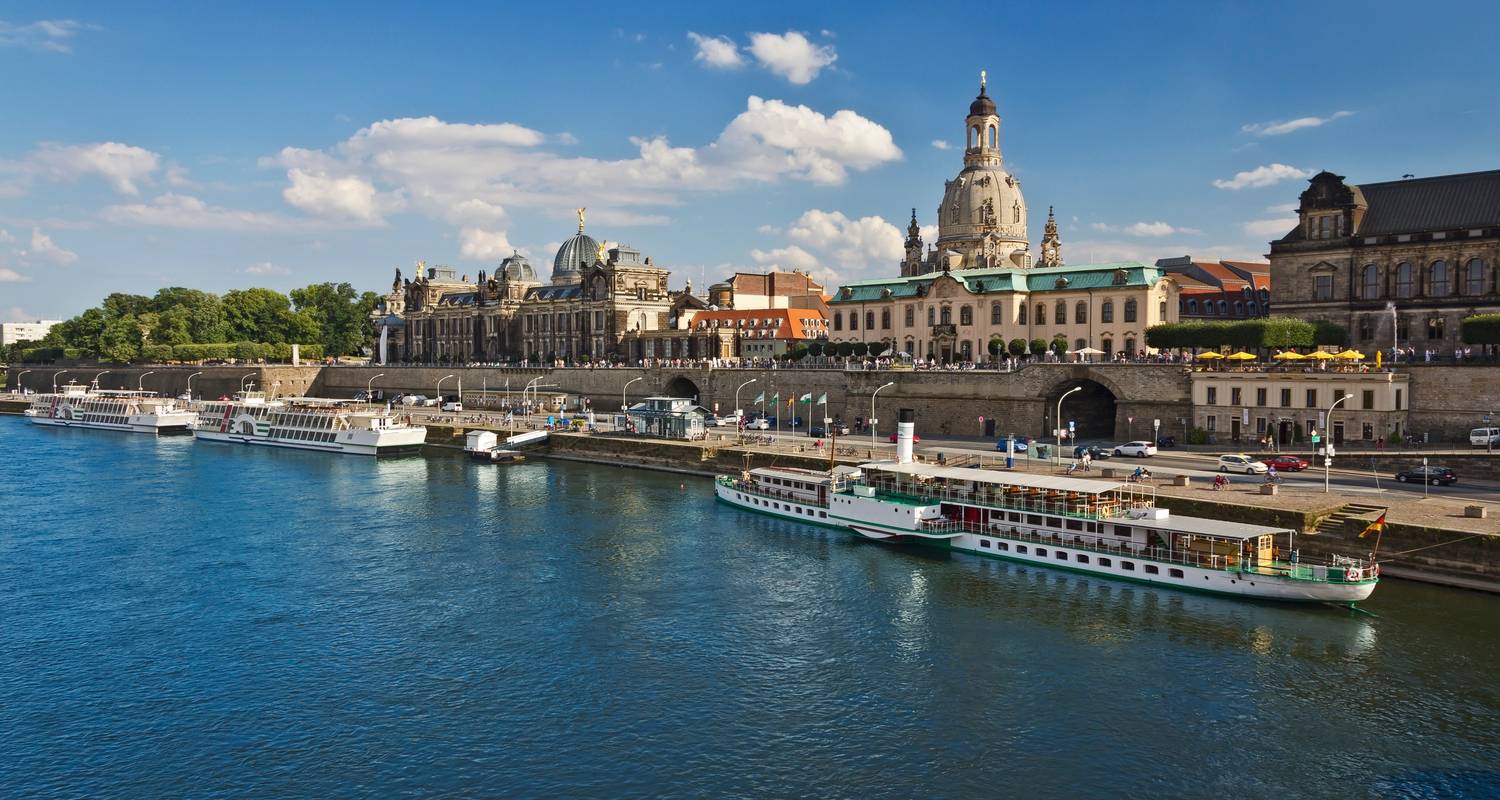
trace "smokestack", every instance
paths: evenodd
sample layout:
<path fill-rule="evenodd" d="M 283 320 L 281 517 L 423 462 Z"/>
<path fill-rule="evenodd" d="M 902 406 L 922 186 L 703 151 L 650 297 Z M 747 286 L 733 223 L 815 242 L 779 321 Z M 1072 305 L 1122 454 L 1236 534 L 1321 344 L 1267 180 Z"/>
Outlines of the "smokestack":
<path fill-rule="evenodd" d="M 897 429 L 897 444 L 896 448 L 897 462 L 901 464 L 908 464 L 913 462 L 914 416 L 914 409 L 904 408 L 899 410 Z"/>

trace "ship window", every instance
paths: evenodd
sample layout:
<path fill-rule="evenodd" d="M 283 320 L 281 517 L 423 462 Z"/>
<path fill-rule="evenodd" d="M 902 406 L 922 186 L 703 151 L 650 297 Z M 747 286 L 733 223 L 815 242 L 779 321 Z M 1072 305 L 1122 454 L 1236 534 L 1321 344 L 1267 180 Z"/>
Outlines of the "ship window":
<path fill-rule="evenodd" d="M 1038 525 L 1042 524 L 1042 519 L 1040 515 L 1032 515 L 1028 514 L 1026 518 L 1026 523 L 1034 525 Z"/>
<path fill-rule="evenodd" d="M 1114 525 L 1114 532 L 1116 536 L 1132 536 L 1132 529 L 1130 526 Z"/>
<path fill-rule="evenodd" d="M 1174 568 L 1169 569 L 1169 573 L 1170 577 L 1175 578 L 1183 578 L 1184 576 L 1183 570 Z"/>
<path fill-rule="evenodd" d="M 1086 564 L 1089 563 L 1089 556 L 1082 554 L 1077 554 L 1075 559 L 1078 563 L 1082 563 Z"/>
<path fill-rule="evenodd" d="M 1028 550 L 1027 546 L 1023 545 L 1017 545 L 1017 553 L 1022 554 L 1027 554 Z"/>
<path fill-rule="evenodd" d="M 1062 521 L 1057 518 L 1052 518 L 1048 517 L 1046 523 L 1046 524 L 1052 527 L 1062 527 Z"/>
<path fill-rule="evenodd" d="M 1112 567 L 1112 561 L 1107 558 L 1099 558 L 1098 565 L 1102 567 Z"/>
<path fill-rule="evenodd" d="M 826 511 L 820 511 L 819 514 L 820 517 L 824 518 L 828 517 Z"/>
<path fill-rule="evenodd" d="M 1083 524 L 1081 520 L 1069 519 L 1066 523 L 1067 528 L 1071 530 L 1083 530 Z"/>
<path fill-rule="evenodd" d="M 988 549 L 992 546 L 989 540 L 980 540 L 980 546 L 983 548 Z"/>
<path fill-rule="evenodd" d="M 1036 554 L 1041 557 L 1045 557 L 1047 554 L 1047 550 L 1044 548 L 1039 548 L 1036 550 Z"/>
<path fill-rule="evenodd" d="M 1061 551 L 1057 551 L 1055 557 L 1059 560 L 1068 560 L 1068 553 Z"/>
<path fill-rule="evenodd" d="M 1154 565 L 1147 564 L 1144 571 L 1148 574 L 1159 574 L 1159 568 Z"/>
<path fill-rule="evenodd" d="M 1003 542 L 997 542 L 996 545 L 997 549 L 1004 551 L 1008 551 L 1009 547 L 1007 543 Z"/>

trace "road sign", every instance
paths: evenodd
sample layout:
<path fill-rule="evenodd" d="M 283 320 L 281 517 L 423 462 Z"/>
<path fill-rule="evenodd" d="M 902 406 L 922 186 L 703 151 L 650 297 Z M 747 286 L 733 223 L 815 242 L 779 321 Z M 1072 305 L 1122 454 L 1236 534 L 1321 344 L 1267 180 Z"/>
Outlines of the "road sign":
<path fill-rule="evenodd" d="M 1128 423 L 1133 424 L 1134 418 L 1133 416 L 1129 416 L 1127 417 Z"/>
<path fill-rule="evenodd" d="M 985 420 L 985 416 L 981 415 L 979 416 L 978 417 L 978 422 L 982 424 Z"/>
<path fill-rule="evenodd" d="M 1070 431 L 1075 430 L 1075 421 L 1071 420 L 1068 423 L 1068 427 Z"/>
<path fill-rule="evenodd" d="M 1153 420 L 1153 429 L 1159 429 L 1162 421 L 1158 418 Z"/>

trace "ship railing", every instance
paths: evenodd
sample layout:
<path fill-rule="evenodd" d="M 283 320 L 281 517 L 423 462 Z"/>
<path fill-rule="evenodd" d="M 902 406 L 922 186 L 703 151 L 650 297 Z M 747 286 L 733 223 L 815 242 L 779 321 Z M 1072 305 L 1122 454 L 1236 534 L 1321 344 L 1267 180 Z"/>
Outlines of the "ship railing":
<path fill-rule="evenodd" d="M 809 504 L 814 504 L 818 502 L 816 496 L 785 490 L 768 488 L 754 482 L 738 479 L 731 476 L 721 476 L 717 479 L 719 484 L 741 492 L 769 499 L 774 499 Z"/>
<path fill-rule="evenodd" d="M 1086 508 L 1080 509 L 1079 504 L 1050 500 L 1019 497 L 1014 499 L 989 493 L 952 490 L 921 490 L 910 487 L 891 488 L 889 484 L 878 483 L 868 484 L 880 497 L 918 504 L 949 502 L 981 506 L 1002 510 L 1031 513 L 1094 521 L 1102 520 L 1117 513 L 1118 509 L 1136 507 L 1130 503 L 1119 502 L 1090 510 Z"/>

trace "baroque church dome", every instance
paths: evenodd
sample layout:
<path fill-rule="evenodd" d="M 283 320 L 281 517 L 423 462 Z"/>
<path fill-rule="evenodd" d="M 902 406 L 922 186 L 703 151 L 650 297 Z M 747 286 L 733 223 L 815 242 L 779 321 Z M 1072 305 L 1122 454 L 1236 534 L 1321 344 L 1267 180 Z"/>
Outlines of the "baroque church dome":
<path fill-rule="evenodd" d="M 947 182 L 942 202 L 938 209 L 939 236 L 936 245 L 939 251 L 952 250 L 962 254 L 962 268 L 978 268 L 994 266 L 1029 266 L 1028 222 L 1026 205 L 1019 181 L 1004 169 L 999 140 L 1000 120 L 995 102 L 988 96 L 982 72 L 980 92 L 971 104 L 966 122 L 964 169 L 952 180 Z"/>
<path fill-rule="evenodd" d="M 598 257 L 599 243 L 584 233 L 584 224 L 585 208 L 577 209 L 579 221 L 577 233 L 561 245 L 554 258 L 552 280 L 553 285 L 581 282 L 581 270 L 594 264 Z"/>

